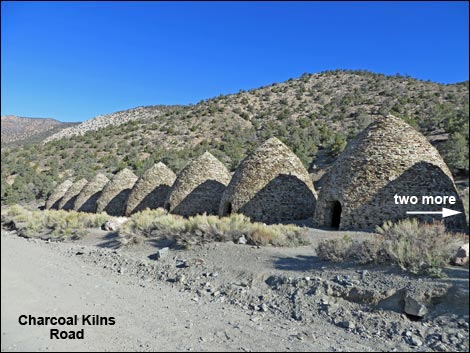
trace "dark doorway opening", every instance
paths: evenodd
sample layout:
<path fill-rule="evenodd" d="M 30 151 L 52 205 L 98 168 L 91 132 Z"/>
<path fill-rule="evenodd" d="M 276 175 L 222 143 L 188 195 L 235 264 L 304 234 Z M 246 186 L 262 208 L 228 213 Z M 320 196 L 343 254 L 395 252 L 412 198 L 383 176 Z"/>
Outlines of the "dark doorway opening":
<path fill-rule="evenodd" d="M 335 201 L 333 205 L 332 211 L 331 226 L 332 228 L 339 229 L 341 220 L 341 215 L 342 209 L 341 205 L 339 201 Z"/>
<path fill-rule="evenodd" d="M 225 216 L 231 215 L 232 211 L 232 207 L 231 203 L 226 203 L 224 207 L 223 214 Z"/>

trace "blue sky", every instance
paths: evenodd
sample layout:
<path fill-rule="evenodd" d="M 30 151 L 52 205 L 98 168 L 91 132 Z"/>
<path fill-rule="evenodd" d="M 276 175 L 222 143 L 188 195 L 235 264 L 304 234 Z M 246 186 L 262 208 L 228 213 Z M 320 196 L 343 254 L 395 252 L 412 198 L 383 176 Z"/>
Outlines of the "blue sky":
<path fill-rule="evenodd" d="M 64 121 L 83 121 L 98 115 L 143 105 L 196 103 L 202 99 L 282 81 L 299 76 L 305 72 L 313 73 L 336 68 L 369 70 L 389 74 L 407 74 L 420 79 L 451 83 L 468 80 L 468 6 L 466 2 L 377 3 L 315 2 L 230 3 L 114 2 L 2 2 L 1 67 L 2 113 L 34 117 L 52 117 Z"/>

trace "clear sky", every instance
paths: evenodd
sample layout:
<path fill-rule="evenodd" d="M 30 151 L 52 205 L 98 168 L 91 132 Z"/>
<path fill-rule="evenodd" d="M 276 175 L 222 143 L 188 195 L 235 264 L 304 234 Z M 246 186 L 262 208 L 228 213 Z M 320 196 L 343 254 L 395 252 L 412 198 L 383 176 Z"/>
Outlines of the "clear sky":
<path fill-rule="evenodd" d="M 306 72 L 312 73 L 332 69 L 364 69 L 387 74 L 408 74 L 417 78 L 445 83 L 453 83 L 468 80 L 469 42 L 468 2 L 371 3 L 331 2 L 214 3 L 138 2 L 2 2 L 1 61 L 2 113 L 33 117 L 52 117 L 64 121 L 83 121 L 98 115 L 143 105 L 196 103 L 203 99 L 295 78 Z"/>

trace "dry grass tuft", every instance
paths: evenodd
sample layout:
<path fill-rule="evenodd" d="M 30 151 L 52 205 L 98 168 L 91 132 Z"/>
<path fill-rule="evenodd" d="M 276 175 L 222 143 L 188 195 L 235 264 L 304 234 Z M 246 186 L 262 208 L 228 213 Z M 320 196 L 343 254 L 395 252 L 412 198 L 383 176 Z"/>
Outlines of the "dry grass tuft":
<path fill-rule="evenodd" d="M 106 213 L 95 214 L 72 211 L 56 210 L 29 210 L 18 205 L 14 205 L 4 211 L 5 220 L 14 224 L 14 228 L 18 231 L 20 235 L 27 237 L 48 236 L 57 239 L 73 236 L 83 236 L 87 229 L 99 227 L 111 218 Z"/>
<path fill-rule="evenodd" d="M 295 246 L 308 244 L 304 229 L 294 225 L 266 225 L 262 223 L 252 223 L 248 217 L 238 214 L 234 214 L 227 217 L 221 217 L 203 214 L 187 218 L 176 215 L 169 214 L 163 209 L 145 210 L 132 215 L 130 220 L 120 229 L 120 234 L 124 239 L 140 236 L 173 239 L 180 245 L 187 247 L 194 245 L 211 242 L 236 241 L 244 235 L 249 245 Z"/>

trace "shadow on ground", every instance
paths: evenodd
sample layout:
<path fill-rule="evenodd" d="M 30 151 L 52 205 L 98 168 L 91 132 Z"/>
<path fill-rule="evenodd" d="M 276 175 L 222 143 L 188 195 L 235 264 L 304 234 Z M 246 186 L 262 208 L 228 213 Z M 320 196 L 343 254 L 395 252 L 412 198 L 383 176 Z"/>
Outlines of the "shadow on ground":
<path fill-rule="evenodd" d="M 182 247 L 177 244 L 174 240 L 170 239 L 161 238 L 159 239 L 147 239 L 146 243 L 156 248 L 161 249 L 167 247 L 171 248 L 173 250 L 184 250 Z M 155 260 L 159 259 L 157 253 L 155 253 L 150 255 L 147 257 L 151 260 Z"/>
<path fill-rule="evenodd" d="M 323 260 L 317 256 L 298 255 L 294 257 L 277 257 L 273 259 L 273 265 L 275 269 L 285 271 L 301 272 L 310 271 L 324 271 L 329 270 L 334 271 L 349 270 L 358 271 L 366 269 L 369 271 L 376 271 L 385 274 L 399 274 L 412 277 L 416 276 L 411 273 L 404 271 L 397 266 L 387 265 L 380 265 L 371 263 L 369 264 L 360 264 L 353 261 L 335 262 Z"/>
<path fill-rule="evenodd" d="M 116 249 L 120 247 L 121 243 L 119 239 L 119 236 L 117 232 L 111 232 L 106 234 L 103 238 L 105 241 L 99 244 L 97 244 L 98 247 L 103 248 Z"/>
<path fill-rule="evenodd" d="M 273 259 L 273 265 L 275 269 L 285 271 L 303 272 L 308 271 L 318 271 L 331 270 L 335 271 L 344 270 L 353 270 L 357 271 L 365 269 L 369 271 L 376 271 L 385 274 L 396 274 L 418 279 L 428 276 L 415 274 L 402 270 L 400 267 L 392 265 L 380 265 L 372 263 L 366 264 L 360 264 L 354 261 L 340 262 L 332 262 L 323 260 L 316 256 L 311 256 L 299 255 L 294 257 L 277 257 Z M 434 280 L 444 283 L 448 282 L 458 286 L 462 286 L 468 288 L 469 284 L 469 271 L 468 267 L 448 267 L 443 270 L 443 276 Z"/>

